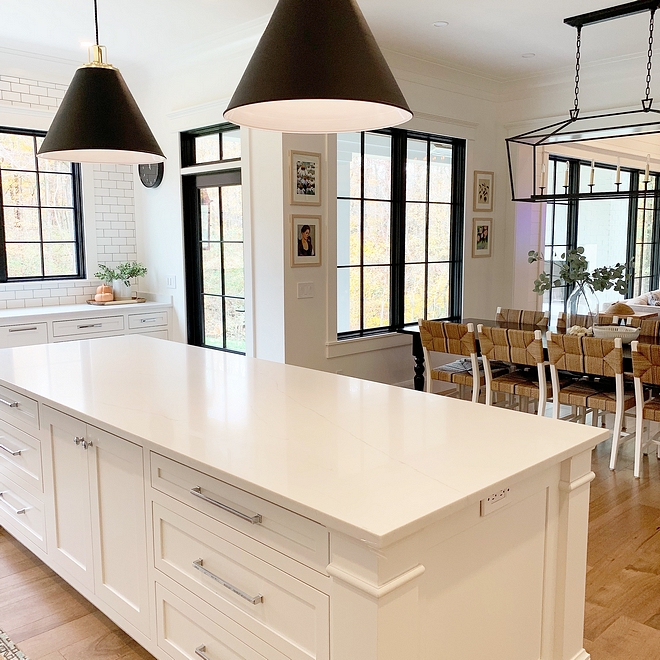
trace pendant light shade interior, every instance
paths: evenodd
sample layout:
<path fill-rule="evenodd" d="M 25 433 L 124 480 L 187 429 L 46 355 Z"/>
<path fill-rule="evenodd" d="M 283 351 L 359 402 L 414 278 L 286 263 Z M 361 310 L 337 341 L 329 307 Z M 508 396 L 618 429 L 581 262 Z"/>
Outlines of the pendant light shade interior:
<path fill-rule="evenodd" d="M 360 10 L 354 0 L 280 0 L 224 115 L 226 119 L 242 126 L 292 133 L 327 133 L 369 130 L 398 125 L 411 119 L 413 115 Z"/>
<path fill-rule="evenodd" d="M 42 158 L 72 162 L 102 163 L 147 164 L 165 161 L 165 157 L 130 91 L 118 69 L 104 62 L 104 47 L 98 45 L 98 25 L 97 21 L 97 45 L 91 48 L 92 54 L 91 61 L 77 70 L 68 88 L 38 153 Z"/>

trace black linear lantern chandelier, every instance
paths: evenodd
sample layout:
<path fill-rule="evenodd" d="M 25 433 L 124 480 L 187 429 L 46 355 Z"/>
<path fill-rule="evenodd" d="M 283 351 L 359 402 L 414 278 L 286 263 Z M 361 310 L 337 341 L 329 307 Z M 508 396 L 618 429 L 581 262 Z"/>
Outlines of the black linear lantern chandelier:
<path fill-rule="evenodd" d="M 97 0 L 93 0 L 96 35 L 96 44 L 90 48 L 90 62 L 77 69 L 39 151 L 38 156 L 46 159 L 75 162 L 145 164 L 163 162 L 165 158 L 119 70 L 105 61 L 105 47 L 99 46 Z"/>
<path fill-rule="evenodd" d="M 395 126 L 411 119 L 413 115 L 360 10 L 354 0 L 280 0 L 224 115 L 227 120 L 242 126 L 291 133 L 321 133 L 354 132 Z"/>
<path fill-rule="evenodd" d="M 593 142 L 633 136 L 660 134 L 660 111 L 652 108 L 651 85 L 654 21 L 655 13 L 660 4 L 660 0 L 640 0 L 565 19 L 565 23 L 577 29 L 575 92 L 574 107 L 570 110 L 568 119 L 506 139 L 509 172 L 513 201 L 538 202 L 574 199 L 613 199 L 630 197 L 630 191 L 621 190 L 621 169 L 618 163 L 613 190 L 599 190 L 594 185 L 592 161 L 592 174 L 589 186 L 581 191 L 570 189 L 568 180 L 564 181 L 563 193 L 551 193 L 547 177 L 548 169 L 547 160 L 551 154 L 560 159 L 567 159 L 566 153 L 561 153 L 562 145 Z M 585 26 L 641 13 L 650 11 L 647 70 L 645 97 L 641 100 L 641 109 L 581 116 L 579 106 L 580 61 L 582 30 Z M 640 197 L 653 196 L 657 191 L 650 185 L 649 168 L 649 157 L 647 157 L 643 188 L 634 193 Z"/>

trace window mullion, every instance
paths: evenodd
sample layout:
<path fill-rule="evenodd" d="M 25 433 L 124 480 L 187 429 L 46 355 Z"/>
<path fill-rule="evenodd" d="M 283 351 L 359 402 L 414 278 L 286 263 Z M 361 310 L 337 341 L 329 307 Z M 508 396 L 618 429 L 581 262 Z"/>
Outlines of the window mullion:
<path fill-rule="evenodd" d="M 406 198 L 405 192 L 406 178 L 406 149 L 407 139 L 405 131 L 392 130 L 391 154 L 391 230 L 390 317 L 391 330 L 395 330 L 403 325 L 404 321 L 405 267 Z"/>

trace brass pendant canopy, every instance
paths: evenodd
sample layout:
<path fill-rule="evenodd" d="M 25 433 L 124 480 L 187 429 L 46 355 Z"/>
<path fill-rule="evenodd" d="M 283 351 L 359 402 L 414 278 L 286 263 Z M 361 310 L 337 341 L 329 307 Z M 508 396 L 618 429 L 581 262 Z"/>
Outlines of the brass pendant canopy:
<path fill-rule="evenodd" d="M 411 119 L 413 115 L 360 10 L 354 0 L 280 0 L 224 115 L 227 120 L 242 126 L 292 133 L 328 133 L 370 130 L 398 125 Z"/>

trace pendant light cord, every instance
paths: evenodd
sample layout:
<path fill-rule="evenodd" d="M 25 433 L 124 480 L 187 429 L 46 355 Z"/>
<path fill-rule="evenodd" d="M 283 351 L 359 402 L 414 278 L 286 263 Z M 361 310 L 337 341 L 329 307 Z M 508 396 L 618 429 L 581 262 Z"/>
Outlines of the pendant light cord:
<path fill-rule="evenodd" d="M 99 36 L 98 17 L 98 13 L 97 0 L 94 0 L 94 11 L 95 29 L 96 41 L 96 45 L 99 46 Z"/>
<path fill-rule="evenodd" d="M 651 82 L 652 62 L 653 52 L 654 30 L 654 22 L 655 8 L 651 12 L 649 28 L 648 55 L 646 83 L 646 98 L 642 101 L 644 109 L 650 109 L 653 98 L 650 97 L 651 91 Z"/>
<path fill-rule="evenodd" d="M 580 70 L 581 48 L 581 26 L 577 28 L 576 55 L 575 91 L 574 107 L 570 112 L 571 118 L 575 121 L 579 115 L 579 94 Z"/>

